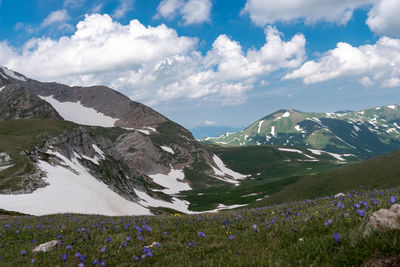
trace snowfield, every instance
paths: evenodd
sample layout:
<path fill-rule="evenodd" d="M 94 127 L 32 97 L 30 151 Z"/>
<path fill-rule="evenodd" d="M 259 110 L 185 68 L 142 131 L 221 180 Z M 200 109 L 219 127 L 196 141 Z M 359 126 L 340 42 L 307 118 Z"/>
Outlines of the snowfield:
<path fill-rule="evenodd" d="M 232 177 L 233 179 L 238 180 L 244 179 L 248 176 L 236 172 L 226 167 L 222 160 L 216 155 L 213 155 L 213 159 L 215 164 L 216 164 L 217 168 L 213 167 L 215 174 L 218 175 L 223 176 L 228 175 Z"/>
<path fill-rule="evenodd" d="M 92 108 L 85 107 L 79 102 L 61 102 L 57 100 L 52 96 L 45 97 L 43 96 L 38 96 L 47 102 L 54 107 L 59 114 L 66 120 L 79 124 L 93 126 L 110 127 L 114 127 L 115 122 L 119 119 L 112 118 L 105 115 L 99 112 Z"/>
<path fill-rule="evenodd" d="M 87 214 L 96 214 L 112 216 L 141 215 L 147 215 L 151 214 L 147 208 L 123 198 L 107 187 L 107 185 L 99 181 L 88 172 L 79 162 L 76 158 L 70 160 L 60 154 L 49 151 L 48 153 L 56 156 L 62 160 L 65 167 L 59 166 L 54 166 L 44 161 L 39 161 L 38 167 L 47 173 L 47 177 L 46 181 L 49 185 L 43 188 L 38 189 L 31 194 L 9 195 L 0 195 L 0 207 L 4 209 L 38 216 L 52 214 L 69 212 Z M 76 173 L 69 169 L 68 167 L 76 171 Z"/>
<path fill-rule="evenodd" d="M 172 148 L 171 148 L 167 146 L 161 146 L 161 150 L 162 149 L 167 152 L 173 154 L 175 154 Z"/>
<path fill-rule="evenodd" d="M 161 186 L 167 188 L 159 191 L 168 194 L 176 194 L 182 191 L 190 190 L 192 189 L 189 184 L 184 181 L 185 176 L 183 170 L 176 170 L 171 167 L 171 170 L 169 174 L 162 174 L 148 175 L 153 181 Z"/>
<path fill-rule="evenodd" d="M 7 76 L 17 80 L 24 81 L 25 83 L 26 79 L 24 77 L 18 76 L 12 71 L 5 67 L 1 67 L 5 74 Z"/>

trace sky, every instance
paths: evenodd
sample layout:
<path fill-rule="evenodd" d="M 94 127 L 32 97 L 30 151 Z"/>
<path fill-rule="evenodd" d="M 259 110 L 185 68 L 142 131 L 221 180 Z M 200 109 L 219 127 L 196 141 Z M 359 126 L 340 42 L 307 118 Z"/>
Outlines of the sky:
<path fill-rule="evenodd" d="M 200 0 L 26 0 L 0 0 L 0 64 L 39 81 L 51 81 L 80 86 L 105 85 L 119 91 L 135 101 L 146 104 L 187 128 L 205 125 L 222 125 L 242 127 L 280 109 L 294 109 L 304 111 L 329 112 L 344 110 L 356 110 L 400 103 L 400 8 L 399 0 Z"/>

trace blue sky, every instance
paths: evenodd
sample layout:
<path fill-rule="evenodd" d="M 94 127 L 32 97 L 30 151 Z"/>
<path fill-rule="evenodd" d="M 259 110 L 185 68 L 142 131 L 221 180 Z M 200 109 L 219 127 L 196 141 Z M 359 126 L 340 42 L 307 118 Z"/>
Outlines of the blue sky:
<path fill-rule="evenodd" d="M 348 109 L 355 110 L 400 102 L 400 1 L 394 0 L 236 0 L 232 1 L 212 0 L 119 0 L 115 1 L 79 0 L 24 0 L 18 1 L 0 0 L 0 64 L 42 81 L 55 81 L 73 85 L 90 85 L 103 84 L 120 91 L 135 100 L 146 104 L 188 128 L 208 124 L 236 126 L 245 126 L 262 117 L 279 109 L 290 108 L 306 111 L 334 111 Z"/>

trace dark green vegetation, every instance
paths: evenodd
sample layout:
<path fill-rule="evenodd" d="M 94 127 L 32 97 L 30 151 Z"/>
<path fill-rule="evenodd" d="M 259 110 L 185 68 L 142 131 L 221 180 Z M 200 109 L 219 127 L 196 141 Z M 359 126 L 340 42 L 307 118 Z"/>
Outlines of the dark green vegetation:
<path fill-rule="evenodd" d="M 143 265 L 148 266 L 309 266 L 356 266 L 379 259 L 386 259 L 390 257 L 400 258 L 400 230 L 377 232 L 363 238 L 363 229 L 368 217 L 376 210 L 387 208 L 399 199 L 399 192 L 386 191 L 355 191 L 340 199 L 326 198 L 287 204 L 281 206 L 194 215 L 166 215 L 143 217 L 113 217 L 72 215 L 68 214 L 39 217 L 23 217 L 0 219 L 0 265 L 5 266 L 76 266 L 80 263 L 113 266 Z M 59 245 L 50 252 L 44 253 L 32 253 L 34 247 L 52 240 L 59 240 Z"/>
<path fill-rule="evenodd" d="M 319 197 L 357 188 L 362 185 L 365 189 L 379 189 L 400 186 L 400 151 L 377 157 L 370 160 L 350 165 L 320 173 L 310 175 L 290 185 L 279 192 L 264 200 L 256 204 L 259 206 L 275 203 L 282 203 L 284 202 Z"/>
<path fill-rule="evenodd" d="M 315 155 L 303 148 L 295 148 L 311 156 L 320 161 L 313 162 L 304 155 L 297 153 L 279 151 L 277 147 L 271 146 L 224 147 L 220 146 L 207 146 L 208 150 L 217 155 L 232 169 L 242 174 L 251 175 L 241 182 L 239 186 L 223 183 L 220 186 L 216 185 L 211 188 L 202 188 L 195 190 L 182 193 L 185 199 L 191 203 L 190 209 L 197 211 L 215 208 L 218 203 L 226 205 L 245 204 L 253 204 L 284 189 L 288 186 L 304 178 L 311 174 L 320 173 L 355 161 L 356 157 L 349 157 L 350 162 L 342 163 L 333 157 L 327 154 Z M 198 181 L 205 179 L 199 177 Z"/>

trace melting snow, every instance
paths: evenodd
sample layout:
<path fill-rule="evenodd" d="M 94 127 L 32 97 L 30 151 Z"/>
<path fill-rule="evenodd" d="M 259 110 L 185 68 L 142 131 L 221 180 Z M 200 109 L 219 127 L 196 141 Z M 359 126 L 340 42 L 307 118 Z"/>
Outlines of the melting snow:
<path fill-rule="evenodd" d="M 6 87 L 4 86 L 0 88 L 0 92 Z"/>
<path fill-rule="evenodd" d="M 173 209 L 178 211 L 181 212 L 189 214 L 195 214 L 199 212 L 193 212 L 188 210 L 188 208 L 190 204 L 188 201 L 181 200 L 175 197 L 172 198 L 172 202 L 163 201 L 163 200 L 156 199 L 148 195 L 147 193 L 136 190 L 134 190 L 135 192 L 141 200 L 139 203 L 144 206 L 149 207 L 164 207 Z"/>
<path fill-rule="evenodd" d="M 311 152 L 316 155 L 322 155 L 320 154 L 324 153 L 328 154 L 337 159 L 340 161 L 347 161 L 341 156 L 355 156 L 351 154 L 342 155 L 334 153 L 324 151 L 320 150 L 312 149 L 307 149 Z"/>
<path fill-rule="evenodd" d="M 286 152 L 298 153 L 303 155 L 312 160 L 314 160 L 318 161 L 317 159 L 304 153 L 303 151 L 295 149 L 282 148 L 278 148 L 278 150 Z"/>
<path fill-rule="evenodd" d="M 271 135 L 274 136 L 275 136 L 275 126 L 272 126 L 271 129 Z"/>
<path fill-rule="evenodd" d="M 400 127 L 396 122 L 394 123 L 393 123 L 399 130 L 400 128 Z"/>
<path fill-rule="evenodd" d="M 183 170 L 176 170 L 172 168 L 169 174 L 161 174 L 149 175 L 149 177 L 153 179 L 154 182 L 166 188 L 167 189 L 160 190 L 164 193 L 169 194 L 174 194 L 178 193 L 182 191 L 190 190 L 192 189 L 189 184 L 188 184 L 182 180 L 185 178 Z"/>
<path fill-rule="evenodd" d="M 238 180 L 246 178 L 247 176 L 236 172 L 226 167 L 222 160 L 217 156 L 215 155 L 213 155 L 213 159 L 215 164 L 217 165 L 218 169 L 214 167 L 213 168 L 216 175 L 223 176 L 228 175 L 232 177 L 236 180 Z"/>
<path fill-rule="evenodd" d="M 53 98 L 53 96 L 44 97 L 42 96 L 38 96 L 42 99 L 51 104 L 64 119 L 80 124 L 85 125 L 107 127 L 114 127 L 115 122 L 119 120 L 107 116 L 99 112 L 92 108 L 85 107 L 78 101 L 77 103 L 73 102 L 61 102 Z"/>
<path fill-rule="evenodd" d="M 354 125 L 353 124 L 353 128 L 358 132 L 358 131 L 362 131 L 361 130 L 358 126 Z"/>
<path fill-rule="evenodd" d="M 151 214 L 149 210 L 133 202 L 126 200 L 110 189 L 106 185 L 95 178 L 75 159 L 70 160 L 58 153 L 52 153 L 63 160 L 65 165 L 78 172 L 76 173 L 67 168 L 60 166 L 53 166 L 44 161 L 39 161 L 38 167 L 47 173 L 47 177 L 46 182 L 50 184 L 44 188 L 40 188 L 30 194 L 12 195 L 0 195 L 0 205 L 3 209 L 25 213 L 39 216 L 43 215 L 69 212 L 87 214 L 97 214 L 113 216 L 140 215 L 147 215 Z"/>
<path fill-rule="evenodd" d="M 165 151 L 169 153 L 174 154 L 174 153 L 173 149 L 167 146 L 161 146 L 161 148 Z"/>
<path fill-rule="evenodd" d="M 391 105 L 387 106 L 388 108 L 396 110 L 396 106 L 394 105 Z"/>
<path fill-rule="evenodd" d="M 283 117 L 289 117 L 290 115 L 290 113 L 289 112 L 285 112 L 282 116 Z"/>
<path fill-rule="evenodd" d="M 264 122 L 264 120 L 263 120 L 259 122 L 258 127 L 258 134 L 260 134 L 261 127 Z"/>
<path fill-rule="evenodd" d="M 20 76 L 18 76 L 12 71 L 5 67 L 1 67 L 5 74 L 8 76 L 17 80 L 24 81 L 26 81 L 26 79 Z"/>

